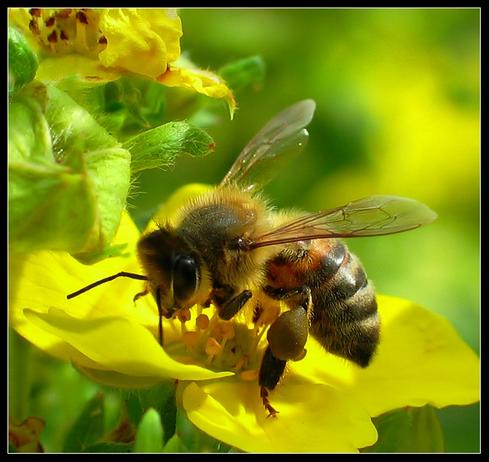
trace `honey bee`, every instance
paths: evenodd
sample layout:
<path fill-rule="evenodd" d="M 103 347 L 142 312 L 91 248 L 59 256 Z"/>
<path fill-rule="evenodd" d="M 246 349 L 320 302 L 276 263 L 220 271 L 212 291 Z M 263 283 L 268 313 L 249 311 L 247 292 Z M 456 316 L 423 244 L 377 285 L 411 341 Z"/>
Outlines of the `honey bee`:
<path fill-rule="evenodd" d="M 230 320 L 250 302 L 257 315 L 268 307 L 284 302 L 288 309 L 278 314 L 267 331 L 267 346 L 263 355 L 258 375 L 261 400 L 272 417 L 277 413 L 269 401 L 269 392 L 276 387 L 283 374 L 287 361 L 302 359 L 308 335 L 312 335 L 327 351 L 365 367 L 369 364 L 379 342 L 380 322 L 374 290 L 358 258 L 350 252 L 341 238 L 387 235 L 413 229 L 433 221 L 437 215 L 425 205 L 412 199 L 393 196 L 369 196 L 332 209 L 313 213 L 272 210 L 258 190 L 270 180 L 277 164 L 301 152 L 308 138 L 306 127 L 312 119 L 315 108 L 314 100 L 303 100 L 281 112 L 260 130 L 241 152 L 222 181 L 215 189 L 193 200 L 181 210 L 175 224 L 167 224 L 142 236 L 136 247 L 145 275 L 122 272 L 94 283 L 68 296 L 70 298 L 107 281 L 123 276 L 147 281 L 148 289 L 135 297 L 151 292 L 155 298 L 159 314 L 159 341 L 163 345 L 162 318 L 172 318 L 182 310 L 196 305 L 207 306 L 212 302 L 222 320 Z"/>

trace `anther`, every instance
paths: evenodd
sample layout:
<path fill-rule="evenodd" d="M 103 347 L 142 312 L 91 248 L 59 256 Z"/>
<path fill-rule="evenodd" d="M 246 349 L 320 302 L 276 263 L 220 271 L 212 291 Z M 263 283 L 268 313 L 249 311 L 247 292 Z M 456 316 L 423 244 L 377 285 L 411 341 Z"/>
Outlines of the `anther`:
<path fill-rule="evenodd" d="M 84 24 L 88 24 L 88 19 L 85 13 L 81 11 L 78 11 L 76 15 L 76 18 L 80 23 Z"/>
<path fill-rule="evenodd" d="M 40 32 L 38 24 L 36 19 L 31 19 L 29 23 L 29 29 L 32 33 L 37 34 Z"/>
<path fill-rule="evenodd" d="M 56 21 L 54 16 L 49 18 L 45 21 L 45 23 L 46 27 L 50 27 L 54 26 L 54 25 Z"/>
<path fill-rule="evenodd" d="M 106 45 L 107 43 L 107 38 L 105 36 L 101 36 L 98 41 L 98 43 L 102 45 Z"/>
<path fill-rule="evenodd" d="M 34 17 L 41 17 L 41 9 L 39 8 L 31 8 L 29 11 L 30 15 Z"/>
<path fill-rule="evenodd" d="M 181 324 L 181 330 L 184 334 L 187 330 L 185 323 L 191 319 L 191 314 L 189 308 L 184 308 L 186 309 L 182 309 L 177 312 L 176 316 L 179 320 Z"/>
<path fill-rule="evenodd" d="M 193 350 L 196 346 L 197 345 L 200 338 L 200 336 L 197 332 L 193 331 L 186 331 L 182 336 L 182 342 L 191 350 Z"/>
<path fill-rule="evenodd" d="M 62 19 L 68 18 L 71 14 L 72 13 L 72 9 L 62 9 L 57 12 L 56 12 L 55 16 Z"/>
<path fill-rule="evenodd" d="M 47 39 L 49 43 L 56 43 L 58 39 L 56 30 L 54 30 L 48 35 Z"/>
<path fill-rule="evenodd" d="M 231 321 L 227 322 L 228 321 L 222 321 L 218 323 L 217 323 L 215 327 L 213 328 L 212 332 L 216 337 L 221 339 L 225 339 L 225 340 L 234 338 L 235 334 L 234 325 Z"/>
<path fill-rule="evenodd" d="M 183 324 L 191 319 L 191 313 L 189 309 L 187 308 L 186 308 L 179 310 L 177 313 L 177 317 Z"/>
<path fill-rule="evenodd" d="M 61 30 L 60 33 L 60 39 L 64 40 L 68 40 L 68 36 L 64 30 Z"/>
<path fill-rule="evenodd" d="M 197 327 L 201 330 L 206 330 L 208 327 L 210 322 L 208 316 L 204 314 L 200 314 L 196 319 L 196 323 Z"/>
<path fill-rule="evenodd" d="M 55 53 L 55 44 L 57 43 L 58 39 L 56 30 L 54 30 L 48 35 L 47 40 L 48 40 L 51 52 Z"/>

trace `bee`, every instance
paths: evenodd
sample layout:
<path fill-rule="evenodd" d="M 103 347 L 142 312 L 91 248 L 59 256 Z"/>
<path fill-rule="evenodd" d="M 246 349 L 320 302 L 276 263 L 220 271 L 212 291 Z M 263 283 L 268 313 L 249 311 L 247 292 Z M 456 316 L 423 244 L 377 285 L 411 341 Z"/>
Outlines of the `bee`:
<path fill-rule="evenodd" d="M 159 315 L 159 342 L 163 345 L 162 318 L 172 318 L 181 311 L 196 305 L 207 306 L 212 303 L 221 319 L 230 320 L 246 305 L 252 303 L 256 316 L 269 307 L 284 302 L 288 309 L 279 312 L 267 331 L 267 345 L 262 358 L 258 376 L 260 396 L 269 415 L 274 416 L 279 412 L 270 404 L 269 393 L 279 383 L 288 361 L 304 357 L 307 338 L 310 334 L 329 352 L 351 361 L 362 367 L 368 366 L 379 342 L 380 322 L 374 290 L 359 259 L 350 252 L 341 238 L 387 235 L 413 229 L 433 221 L 437 215 L 424 204 L 408 198 L 380 195 L 367 197 L 327 210 L 311 213 L 273 210 L 261 195 L 260 190 L 271 178 L 278 164 L 302 152 L 309 136 L 306 127 L 313 118 L 316 103 L 309 99 L 299 102 L 281 112 L 265 125 L 243 149 L 219 185 L 211 191 L 193 200 L 181 210 L 175 224 L 167 224 L 142 236 L 136 247 L 145 275 L 122 272 L 94 283 L 68 296 L 73 297 L 98 285 L 121 276 L 147 281 L 148 288 L 134 299 L 151 291 L 156 301 Z"/>

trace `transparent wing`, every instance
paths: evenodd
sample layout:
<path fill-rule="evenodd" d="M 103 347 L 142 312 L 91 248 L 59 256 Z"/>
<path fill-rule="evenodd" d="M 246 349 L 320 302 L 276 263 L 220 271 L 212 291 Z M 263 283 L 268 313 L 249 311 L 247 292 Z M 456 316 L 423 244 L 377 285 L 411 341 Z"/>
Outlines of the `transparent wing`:
<path fill-rule="evenodd" d="M 258 187 L 264 186 L 273 176 L 278 169 L 278 165 L 288 161 L 303 150 L 308 138 L 308 133 L 305 129 L 312 119 L 316 105 L 313 100 L 308 99 L 299 102 L 281 112 L 265 125 L 244 148 L 239 155 L 222 181 L 220 185 L 236 184 L 246 191 L 250 191 Z"/>
<path fill-rule="evenodd" d="M 429 207 L 413 199 L 393 196 L 379 196 L 366 197 L 336 208 L 303 216 L 293 220 L 273 230 L 254 239 L 250 244 L 251 249 L 260 247 L 304 240 L 338 237 L 351 237 L 374 236 L 392 234 L 413 229 L 436 220 L 437 215 Z"/>

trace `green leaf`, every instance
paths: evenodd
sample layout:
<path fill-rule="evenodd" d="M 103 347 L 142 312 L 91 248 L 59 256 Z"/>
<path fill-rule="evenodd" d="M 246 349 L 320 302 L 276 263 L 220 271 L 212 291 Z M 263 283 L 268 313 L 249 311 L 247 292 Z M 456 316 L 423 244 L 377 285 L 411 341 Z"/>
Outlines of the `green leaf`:
<path fill-rule="evenodd" d="M 44 249 L 73 251 L 83 247 L 96 218 L 95 203 L 95 198 L 84 175 L 72 173 L 68 169 L 54 164 L 45 166 L 30 162 L 17 162 L 11 161 L 9 167 L 9 242 L 13 249 L 22 252 Z"/>
<path fill-rule="evenodd" d="M 57 160 L 67 165 L 80 166 L 82 155 L 93 151 L 98 151 L 107 148 L 120 147 L 120 143 L 95 121 L 91 114 L 79 105 L 70 97 L 65 93 L 52 85 L 47 85 L 48 97 L 48 103 L 46 109 L 46 116 L 50 129 L 53 142 L 53 149 Z"/>
<path fill-rule="evenodd" d="M 9 93 L 12 93 L 18 90 L 34 79 L 38 66 L 38 61 L 36 56 L 30 48 L 28 43 L 22 33 L 18 30 L 12 27 L 8 27 L 8 56 L 9 78 Z"/>
<path fill-rule="evenodd" d="M 164 447 L 162 452 L 169 453 L 184 453 L 189 452 L 188 448 L 186 447 L 180 438 L 177 434 L 174 434 L 168 441 Z"/>
<path fill-rule="evenodd" d="M 172 165 L 178 155 L 183 154 L 199 157 L 205 156 L 214 150 L 215 146 L 213 139 L 203 130 L 184 122 L 171 122 L 156 128 L 149 130 L 129 139 L 123 143 L 123 148 L 127 149 L 131 154 L 131 169 L 132 175 L 145 169 L 158 168 L 167 168 Z"/>
<path fill-rule="evenodd" d="M 9 391 L 8 395 L 9 405 L 9 416 L 19 421 L 21 421 L 28 417 L 29 405 L 29 399 L 32 383 L 32 346 L 14 330 L 9 328 L 8 333 L 9 349 L 8 347 L 9 361 L 9 372 L 8 376 L 9 382 Z"/>
<path fill-rule="evenodd" d="M 411 408 L 407 411 L 410 413 L 412 421 L 411 430 L 408 437 L 400 448 L 401 452 L 443 452 L 444 448 L 443 438 L 443 434 L 439 420 L 435 410 L 432 406 L 427 406 L 416 408 Z"/>
<path fill-rule="evenodd" d="M 9 145 L 9 161 L 31 161 L 46 164 L 52 164 L 54 161 L 49 128 L 42 109 L 41 104 L 36 97 L 28 94 L 20 94 L 9 104 L 9 123 L 8 127 Z"/>
<path fill-rule="evenodd" d="M 250 86 L 256 89 L 261 87 L 265 78 L 266 69 L 264 60 L 259 56 L 253 56 L 232 62 L 220 68 L 218 72 L 220 75 L 232 89 L 234 92 L 238 92 Z"/>
<path fill-rule="evenodd" d="M 103 393 L 97 393 L 86 405 L 78 418 L 68 432 L 63 445 L 63 452 L 85 452 L 87 448 L 92 445 L 102 436 L 104 429 L 104 397 Z"/>
<path fill-rule="evenodd" d="M 157 453 L 163 451 L 163 445 L 164 433 L 159 414 L 156 410 L 151 408 L 144 415 L 138 427 L 133 452 L 138 452 L 145 453 L 150 452 Z"/>
<path fill-rule="evenodd" d="M 130 153 L 126 150 L 93 119 L 90 114 L 57 88 L 33 81 L 13 98 L 9 107 L 9 243 L 14 251 L 23 252 L 46 249 L 68 251 L 84 263 L 91 263 L 109 253 L 120 253 L 120 249 L 110 249 L 110 243 L 117 230 L 125 205 L 130 182 Z"/>
<path fill-rule="evenodd" d="M 100 442 L 87 447 L 84 452 L 89 453 L 128 453 L 132 452 L 133 443 L 127 443 L 105 442 Z"/>
<path fill-rule="evenodd" d="M 378 431 L 379 437 L 377 443 L 369 448 L 365 448 L 362 452 L 387 453 L 395 453 L 404 452 L 408 453 L 431 452 L 443 452 L 443 436 L 440 424 L 435 411 L 432 406 L 423 406 L 425 407 L 403 409 L 390 412 L 374 419 Z"/>
<path fill-rule="evenodd" d="M 161 417 L 166 442 L 175 433 L 176 421 L 176 403 L 175 398 L 176 386 L 174 381 L 168 381 L 149 389 L 127 392 L 125 398 L 128 415 L 134 425 L 139 425 L 143 415 L 148 409 L 153 408 L 157 410 Z"/>

